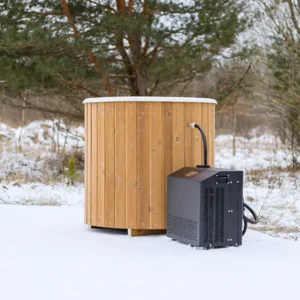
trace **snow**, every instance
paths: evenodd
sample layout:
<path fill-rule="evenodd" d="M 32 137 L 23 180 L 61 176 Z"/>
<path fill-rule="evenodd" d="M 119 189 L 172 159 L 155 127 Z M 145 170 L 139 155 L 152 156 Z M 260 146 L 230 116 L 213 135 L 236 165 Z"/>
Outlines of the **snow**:
<path fill-rule="evenodd" d="M 50 151 L 58 145 L 63 149 L 69 150 L 73 148 L 84 148 L 84 127 L 80 126 L 70 126 L 59 120 L 46 120 L 44 121 L 35 121 L 23 127 L 14 128 L 0 122 L 0 138 L 2 138 L 2 147 L 9 152 L 28 151 L 39 151 L 43 150 L 43 152 Z"/>
<path fill-rule="evenodd" d="M 236 155 L 233 157 L 232 148 L 232 135 L 220 135 L 216 137 L 216 159 L 215 166 L 222 168 L 226 168 L 240 170 L 244 170 L 244 200 L 259 214 L 260 223 L 251 228 L 262 231 L 277 237 L 288 238 L 296 240 L 300 240 L 300 173 L 291 174 L 286 170 L 291 164 L 292 157 L 288 150 L 281 143 L 279 139 L 269 134 L 255 136 L 255 132 L 248 139 L 241 137 L 236 137 Z"/>
<path fill-rule="evenodd" d="M 179 299 L 196 298 L 217 299 L 221 297 L 227 299 L 295 299 L 299 293 L 300 243 L 274 238 L 249 230 L 243 241 L 243 245 L 238 248 L 217 249 L 208 251 L 196 250 L 178 242 L 173 242 L 163 236 L 150 236 L 131 238 L 122 231 L 91 229 L 84 224 L 82 207 L 51 207 L 0 205 L 0 234 L 1 238 L 0 257 L 0 299 L 11 300 L 21 299 L 25 300 L 106 299 Z"/>
<path fill-rule="evenodd" d="M 221 135 L 216 138 L 216 166 L 244 170 L 244 198 L 259 214 L 260 224 L 251 228 L 265 233 L 249 230 L 243 240 L 243 246 L 236 248 L 216 249 L 208 251 L 196 250 L 178 242 L 173 242 L 162 235 L 130 238 L 125 231 L 92 229 L 83 223 L 84 187 L 81 181 L 72 186 L 64 182 L 63 177 L 59 176 L 56 164 L 60 158 L 53 149 L 53 145 L 58 145 L 68 153 L 84 146 L 84 132 L 82 127 L 68 126 L 58 121 L 39 121 L 17 129 L 0 124 L 0 144 L 2 151 L 0 158 L 0 299 L 19 300 L 99 299 L 183 299 L 190 297 L 245 299 L 292 299 L 299 295 L 300 247 L 300 175 L 287 172 L 291 159 L 288 150 L 271 134 L 258 135 L 254 132 L 248 138 L 236 137 L 236 156 L 232 156 L 232 135 Z"/>
<path fill-rule="evenodd" d="M 2 138 L 0 144 L 2 151 L 0 158 L 0 204 L 17 204 L 27 206 L 37 205 L 83 207 L 84 186 L 81 180 L 74 186 L 68 186 L 62 165 L 64 155 L 72 156 L 79 148 L 83 156 L 84 136 L 83 126 L 69 126 L 58 120 L 52 121 L 34 121 L 23 128 L 15 129 L 0 123 L 0 134 Z M 290 174 L 287 169 L 290 165 L 291 159 L 288 149 L 273 135 L 258 128 L 249 132 L 248 138 L 242 137 L 236 137 L 236 155 L 232 156 L 232 135 L 217 135 L 216 140 L 216 167 L 244 170 L 244 200 L 253 207 L 259 215 L 260 223 L 252 228 L 277 237 L 296 240 L 300 240 L 300 174 Z M 63 155 L 58 155 L 53 149 L 53 142 L 60 145 L 60 149 L 66 148 Z M 15 144 L 20 141 L 21 151 Z M 82 181 L 82 169 L 78 170 Z M 262 136 L 261 132 L 265 132 Z"/>
<path fill-rule="evenodd" d="M 52 121 L 47 120 L 45 121 L 35 121 L 23 127 L 13 128 L 0 122 L 0 148 L 1 152 L 0 159 L 0 179 L 8 181 L 13 180 L 22 179 L 28 182 L 37 181 L 45 182 L 51 180 L 61 178 L 61 161 L 65 155 L 69 153 L 74 154 L 75 151 L 83 153 L 84 145 L 84 128 L 81 126 L 73 126 L 67 125 L 61 121 L 57 120 Z"/>
<path fill-rule="evenodd" d="M 48 184 L 36 183 L 30 183 L 24 184 L 17 182 L 4 183 L 0 184 L 0 204 L 9 204 L 30 205 L 53 206 L 60 206 L 64 205 L 72 207 L 83 207 L 84 199 L 84 189 L 83 184 L 76 184 L 75 186 L 67 185 L 63 183 Z"/>
<path fill-rule="evenodd" d="M 225 168 L 247 170 L 256 170 L 276 168 L 286 168 L 291 164 L 292 158 L 291 153 L 284 147 L 282 147 L 280 140 L 272 135 L 262 135 L 258 137 L 254 137 L 247 139 L 243 137 L 236 137 L 236 147 L 237 151 L 235 156 L 233 156 L 232 149 L 232 135 L 220 135 L 216 137 L 216 160 L 215 165 L 219 167 Z"/>

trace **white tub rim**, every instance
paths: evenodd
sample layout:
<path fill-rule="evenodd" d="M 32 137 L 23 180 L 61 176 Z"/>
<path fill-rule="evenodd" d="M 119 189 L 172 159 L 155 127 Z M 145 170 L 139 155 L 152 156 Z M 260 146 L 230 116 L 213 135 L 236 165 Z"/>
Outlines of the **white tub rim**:
<path fill-rule="evenodd" d="M 202 103 L 217 104 L 217 101 L 213 99 L 209 98 L 184 97 L 173 97 L 141 96 L 118 96 L 116 97 L 106 97 L 88 98 L 83 101 L 83 104 L 90 103 L 114 102 L 170 102 L 189 103 Z"/>

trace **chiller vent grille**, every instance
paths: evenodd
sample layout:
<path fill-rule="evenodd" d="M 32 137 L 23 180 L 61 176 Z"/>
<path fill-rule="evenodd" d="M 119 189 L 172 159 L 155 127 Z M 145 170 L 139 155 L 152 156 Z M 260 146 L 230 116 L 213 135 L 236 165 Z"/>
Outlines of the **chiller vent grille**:
<path fill-rule="evenodd" d="M 216 188 L 216 190 L 212 188 L 205 188 L 204 220 L 204 228 L 205 232 L 204 237 L 204 243 L 215 244 L 224 243 L 224 188 L 220 187 Z"/>
<path fill-rule="evenodd" d="M 180 217 L 171 215 L 168 215 L 168 233 L 183 237 L 184 238 L 195 241 L 199 240 L 198 239 L 198 222 Z"/>
<path fill-rule="evenodd" d="M 224 241 L 224 188 L 218 187 L 216 190 L 216 219 L 215 238 L 215 243 L 223 243 Z"/>
<path fill-rule="evenodd" d="M 205 191 L 205 203 L 204 207 L 205 223 L 204 227 L 205 231 L 204 239 L 204 243 L 213 243 L 213 218 L 214 190 L 213 188 L 206 188 Z"/>

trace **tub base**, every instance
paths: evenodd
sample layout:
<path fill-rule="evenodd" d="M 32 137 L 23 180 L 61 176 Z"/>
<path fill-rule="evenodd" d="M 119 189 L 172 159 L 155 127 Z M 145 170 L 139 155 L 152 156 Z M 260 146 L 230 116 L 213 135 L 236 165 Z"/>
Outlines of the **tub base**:
<path fill-rule="evenodd" d="M 128 235 L 132 237 L 139 236 L 151 235 L 162 234 L 166 234 L 166 230 L 160 229 L 162 230 L 151 229 L 147 230 L 141 229 L 128 229 Z"/>
<path fill-rule="evenodd" d="M 127 231 L 129 236 L 133 237 L 140 236 L 152 235 L 163 234 L 165 235 L 166 234 L 166 230 L 164 229 L 129 229 L 111 228 L 105 227 L 91 226 L 92 229 L 96 229 L 113 230 L 122 230 Z"/>

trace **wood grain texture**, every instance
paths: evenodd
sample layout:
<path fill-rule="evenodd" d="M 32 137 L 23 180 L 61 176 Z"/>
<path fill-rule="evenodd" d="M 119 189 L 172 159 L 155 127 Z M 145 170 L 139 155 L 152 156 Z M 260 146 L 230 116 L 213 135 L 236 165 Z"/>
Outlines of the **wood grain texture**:
<path fill-rule="evenodd" d="M 208 114 L 209 118 L 208 119 L 209 129 L 208 133 L 209 143 L 209 162 L 212 168 L 213 167 L 215 166 L 215 146 L 214 148 L 215 142 L 215 105 L 209 105 L 209 110 Z"/>
<path fill-rule="evenodd" d="M 185 156 L 185 128 L 186 124 L 184 124 L 184 104 L 182 103 L 173 103 L 173 111 L 172 124 L 173 130 L 172 128 L 173 134 L 172 133 L 173 142 L 172 146 L 173 156 L 173 170 L 177 170 L 185 166 L 184 158 Z"/>
<path fill-rule="evenodd" d="M 98 190 L 97 194 L 98 206 L 98 210 L 97 214 L 98 218 L 98 225 L 96 226 L 102 227 L 104 226 L 105 214 L 105 164 L 105 136 L 105 112 L 104 103 L 98 103 L 98 114 L 97 118 L 98 136 L 97 138 L 98 142 L 98 166 L 97 164 L 98 172 Z"/>
<path fill-rule="evenodd" d="M 125 157 L 126 152 L 125 149 L 125 102 L 119 102 L 115 104 L 115 227 L 120 228 L 124 228 L 126 225 L 126 196 L 126 181 L 125 166 L 126 168 Z"/>
<path fill-rule="evenodd" d="M 98 104 L 96 105 L 92 105 L 91 108 L 91 164 L 91 199 L 90 203 L 91 225 L 93 226 L 97 226 L 98 222 L 98 193 L 98 157 L 98 126 L 97 122 L 98 118 L 97 113 Z"/>
<path fill-rule="evenodd" d="M 151 153 L 150 148 L 150 138 L 151 134 L 150 119 L 150 102 L 139 102 L 138 105 L 138 184 L 138 228 L 150 228 L 150 217 L 149 213 L 150 201 L 150 157 Z"/>
<path fill-rule="evenodd" d="M 162 166 L 163 164 L 162 180 L 163 184 L 162 189 L 162 199 L 161 203 L 162 223 L 163 228 L 167 227 L 166 226 L 166 221 L 167 201 L 166 203 L 167 195 L 167 176 L 173 172 L 173 136 L 172 117 L 173 113 L 172 108 L 172 103 L 165 103 L 161 106 L 163 107 L 162 112 L 162 138 L 163 136 L 162 143 Z"/>
<path fill-rule="evenodd" d="M 86 205 L 87 206 L 86 211 L 86 215 L 87 223 L 91 225 L 91 205 L 92 193 L 92 189 L 91 182 L 92 184 L 91 176 L 92 150 L 91 143 L 92 139 L 91 120 L 92 115 L 91 114 L 92 104 L 88 104 L 87 107 L 87 137 L 86 137 L 88 142 L 87 145 L 88 145 L 87 150 L 87 188 L 87 200 L 88 198 Z"/>
<path fill-rule="evenodd" d="M 195 122 L 203 127 L 207 135 L 209 151 L 209 165 L 214 166 L 215 105 L 202 103 L 140 102 L 108 102 L 104 103 L 91 103 L 85 104 L 85 131 L 86 135 L 85 162 L 85 222 L 94 227 L 125 228 L 134 230 L 134 236 L 157 230 L 165 230 L 166 223 L 167 175 L 185 166 L 193 166 L 203 163 L 203 148 L 201 136 L 198 130 L 187 126 L 187 122 Z"/>
<path fill-rule="evenodd" d="M 203 143 L 201 134 L 198 129 L 194 128 L 187 128 L 192 130 L 192 144 L 193 166 L 200 165 L 204 164 L 203 157 Z M 194 103 L 193 106 L 192 118 L 194 122 L 203 127 L 204 123 L 204 121 L 202 117 L 202 107 Z"/>
<path fill-rule="evenodd" d="M 208 150 L 208 155 L 209 157 L 210 147 L 210 143 L 209 145 L 210 140 L 209 131 L 209 127 L 208 104 L 204 103 L 203 103 L 201 107 L 201 113 L 202 123 L 201 127 L 203 128 L 207 138 Z M 203 159 L 203 155 L 202 154 L 202 159 L 201 164 L 203 164 L 204 163 Z M 210 163 L 208 160 L 208 164 Z"/>
<path fill-rule="evenodd" d="M 143 230 L 145 229 L 128 229 L 128 235 L 132 237 L 141 236 L 151 235 L 166 234 L 166 230 L 164 229 L 149 229 Z"/>
<path fill-rule="evenodd" d="M 137 149 L 137 135 L 138 137 L 137 128 L 137 102 L 125 102 L 125 124 L 126 122 L 125 129 L 125 147 L 126 157 L 125 161 L 126 169 L 126 219 L 127 223 L 126 228 L 138 228 L 137 223 L 138 209 L 138 175 L 137 170 L 138 166 L 137 159 L 138 154 Z"/>
<path fill-rule="evenodd" d="M 161 207 L 162 187 L 163 186 L 162 175 L 163 164 L 162 157 L 162 107 L 161 103 L 157 102 L 158 103 L 151 103 L 151 156 L 150 173 L 149 175 L 151 180 L 150 184 L 151 188 L 150 193 L 150 228 L 161 228 L 162 226 L 163 219 Z"/>
<path fill-rule="evenodd" d="M 115 228 L 115 136 L 114 138 L 115 132 L 115 102 L 108 102 L 103 105 L 105 105 L 105 149 L 106 147 L 105 156 L 105 214 L 104 225 L 107 227 Z"/>
<path fill-rule="evenodd" d="M 187 126 L 187 122 L 188 123 L 193 121 L 193 111 L 194 107 L 193 103 L 184 103 L 184 138 L 185 136 L 184 143 L 185 152 L 184 161 L 184 165 L 187 166 L 193 166 L 195 165 L 194 161 L 195 163 L 193 152 L 193 137 L 195 133 L 193 129 Z"/>
<path fill-rule="evenodd" d="M 87 138 L 88 136 L 88 129 L 87 125 L 88 121 L 88 105 L 84 105 L 84 119 L 85 137 L 85 166 L 84 183 L 85 187 L 84 194 L 84 200 L 85 204 L 84 209 L 84 220 L 86 224 L 90 224 L 88 222 L 87 214 L 88 208 L 88 200 L 89 202 L 88 193 L 88 173 L 89 165 L 87 161 L 88 159 L 88 145 L 89 139 Z"/>

